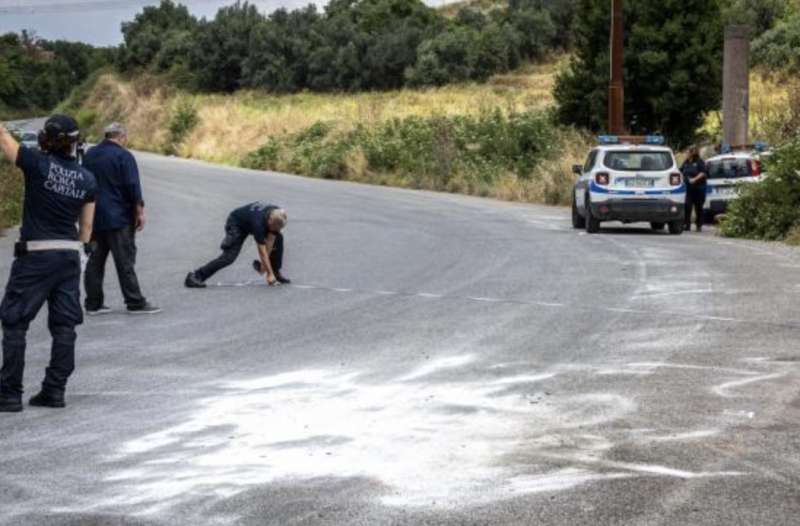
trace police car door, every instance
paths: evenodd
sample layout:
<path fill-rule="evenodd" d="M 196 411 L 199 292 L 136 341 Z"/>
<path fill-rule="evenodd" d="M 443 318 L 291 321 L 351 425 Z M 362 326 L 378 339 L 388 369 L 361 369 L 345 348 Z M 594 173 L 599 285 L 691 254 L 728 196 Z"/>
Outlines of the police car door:
<path fill-rule="evenodd" d="M 591 178 L 591 174 L 596 162 L 598 155 L 598 150 L 593 150 L 590 153 L 583 167 L 583 171 L 576 185 L 575 192 L 576 204 L 580 211 L 585 211 L 585 199 Z"/>

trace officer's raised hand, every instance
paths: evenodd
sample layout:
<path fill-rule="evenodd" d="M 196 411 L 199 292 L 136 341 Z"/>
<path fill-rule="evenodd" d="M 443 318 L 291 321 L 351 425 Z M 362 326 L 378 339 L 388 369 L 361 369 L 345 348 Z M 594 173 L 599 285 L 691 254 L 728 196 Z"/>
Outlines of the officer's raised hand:
<path fill-rule="evenodd" d="M 16 165 L 19 149 L 19 145 L 16 140 L 4 125 L 0 125 L 0 149 L 8 161 Z"/>

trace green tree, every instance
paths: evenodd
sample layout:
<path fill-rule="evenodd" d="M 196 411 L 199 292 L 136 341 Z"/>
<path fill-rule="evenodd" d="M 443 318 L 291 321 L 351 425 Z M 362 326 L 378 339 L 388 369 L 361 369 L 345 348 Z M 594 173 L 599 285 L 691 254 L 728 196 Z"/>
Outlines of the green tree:
<path fill-rule="evenodd" d="M 777 22 L 786 14 L 789 7 L 787 0 L 725 0 L 725 4 L 723 8 L 723 17 L 725 24 L 743 24 L 750 25 L 753 29 L 755 38 L 774 27 Z"/>
<path fill-rule="evenodd" d="M 197 85 L 201 90 L 232 92 L 243 87 L 243 66 L 251 51 L 250 42 L 258 27 L 266 22 L 266 18 L 257 10 L 256 6 L 247 2 L 238 1 L 234 4 L 220 9 L 213 20 L 201 22 L 194 34 L 194 41 L 189 58 L 189 65 L 196 78 Z"/>
<path fill-rule="evenodd" d="M 635 133 L 662 132 L 677 146 L 684 146 L 691 141 L 706 112 L 719 107 L 721 96 L 722 30 L 720 5 L 717 0 L 642 0 L 626 3 L 625 71 L 626 89 L 626 121 Z M 558 76 L 554 93 L 558 106 L 557 114 L 562 122 L 600 131 L 606 127 L 610 54 L 609 44 L 610 4 L 607 0 L 580 0 L 576 28 L 576 48 L 569 66 Z"/>
<path fill-rule="evenodd" d="M 800 74 L 800 11 L 789 15 L 772 29 L 765 33 L 754 42 L 753 49 L 754 62 L 766 67 L 772 72 L 794 75 Z"/>
<path fill-rule="evenodd" d="M 121 47 L 118 57 L 118 65 L 123 71 L 151 66 L 165 44 L 172 43 L 173 33 L 179 32 L 193 31 L 197 25 L 197 20 L 193 17 L 185 6 L 177 4 L 171 0 L 162 0 L 158 6 L 149 6 L 144 8 L 142 12 L 136 15 L 133 21 L 122 23 L 122 30 L 124 43 Z"/>

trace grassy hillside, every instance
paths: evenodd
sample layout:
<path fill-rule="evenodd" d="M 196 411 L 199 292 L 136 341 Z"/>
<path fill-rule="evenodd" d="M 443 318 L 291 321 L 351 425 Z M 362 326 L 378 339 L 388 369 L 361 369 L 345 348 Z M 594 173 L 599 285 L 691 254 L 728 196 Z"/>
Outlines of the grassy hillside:
<path fill-rule="evenodd" d="M 554 103 L 551 94 L 556 72 L 563 62 L 546 65 L 529 66 L 510 74 L 495 77 L 485 84 L 455 85 L 434 89 L 348 94 L 313 94 L 276 95 L 248 90 L 231 95 L 196 95 L 177 90 L 158 77 L 144 76 L 126 81 L 111 73 L 100 74 L 63 105 L 61 109 L 76 114 L 83 127 L 96 135 L 105 123 L 120 119 L 128 124 L 134 148 L 239 166 L 377 184 L 444 191 L 547 204 L 569 204 L 573 178 L 571 164 L 582 163 L 592 138 L 574 130 L 553 125 L 547 114 Z M 752 100 L 753 138 L 780 144 L 797 128 L 799 116 L 792 117 L 799 91 L 792 83 L 778 82 L 754 72 Z M 720 114 L 709 114 L 704 131 L 709 143 L 720 140 Z"/>
<path fill-rule="evenodd" d="M 530 66 L 511 74 L 494 77 L 488 84 L 459 85 L 433 89 L 351 94 L 302 94 L 276 96 L 260 92 L 242 92 L 232 95 L 193 95 L 170 88 L 154 76 L 125 81 L 111 74 L 103 74 L 61 107 L 76 114 L 84 127 L 97 134 L 105 122 L 122 119 L 129 126 L 133 147 L 215 162 L 371 183 L 449 191 L 531 202 L 566 203 L 572 182 L 571 163 L 583 161 L 588 138 L 572 130 L 554 127 L 547 117 L 557 63 L 542 66 Z M 532 144 L 532 136 L 541 138 Z"/>

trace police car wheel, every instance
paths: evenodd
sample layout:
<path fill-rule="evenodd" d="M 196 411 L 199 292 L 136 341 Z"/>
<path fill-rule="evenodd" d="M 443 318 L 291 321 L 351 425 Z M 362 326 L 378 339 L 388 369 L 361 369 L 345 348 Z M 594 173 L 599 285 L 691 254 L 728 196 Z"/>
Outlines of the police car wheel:
<path fill-rule="evenodd" d="M 578 229 L 584 229 L 586 220 L 579 213 L 576 202 L 573 195 L 572 210 L 572 224 L 573 228 Z"/>
<path fill-rule="evenodd" d="M 651 228 L 656 231 L 663 231 L 666 225 L 665 223 L 657 222 L 651 222 Z"/>
<path fill-rule="evenodd" d="M 592 214 L 591 207 L 591 202 L 588 194 L 585 201 L 585 208 L 586 212 L 585 219 L 585 228 L 587 233 L 592 234 L 598 233 L 600 230 L 600 223 L 599 219 L 594 218 Z"/>
<path fill-rule="evenodd" d="M 682 221 L 676 221 L 669 223 L 669 233 L 672 235 L 681 235 L 684 231 L 684 226 Z"/>

